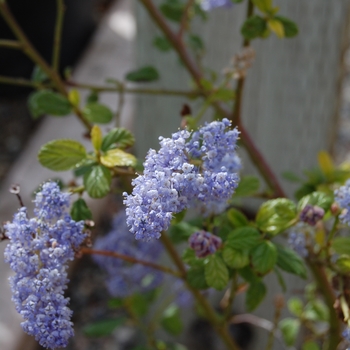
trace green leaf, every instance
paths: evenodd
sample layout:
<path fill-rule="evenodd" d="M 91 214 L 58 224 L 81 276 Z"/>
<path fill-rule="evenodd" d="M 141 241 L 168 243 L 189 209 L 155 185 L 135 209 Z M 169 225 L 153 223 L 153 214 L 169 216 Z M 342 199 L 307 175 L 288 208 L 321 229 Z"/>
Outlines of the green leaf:
<path fill-rule="evenodd" d="M 258 178 L 254 176 L 248 176 L 250 175 L 242 177 L 237 188 L 235 192 L 235 196 L 243 196 L 243 197 L 252 195 L 258 192 L 260 187 L 260 183 Z"/>
<path fill-rule="evenodd" d="M 282 173 L 282 177 L 291 182 L 300 182 L 298 183 L 302 182 L 302 180 L 299 176 L 294 173 L 289 171 L 286 171 Z"/>
<path fill-rule="evenodd" d="M 272 10 L 272 0 L 252 0 L 252 1 L 257 8 L 262 12 L 267 13 Z"/>
<path fill-rule="evenodd" d="M 108 194 L 110 190 L 111 180 L 111 174 L 109 169 L 103 166 L 99 165 L 94 167 L 84 175 L 84 184 L 85 188 L 89 195 L 93 198 L 101 198 Z"/>
<path fill-rule="evenodd" d="M 98 165 L 98 163 L 93 159 L 87 159 L 87 158 L 77 164 L 73 171 L 74 172 L 74 176 L 77 177 L 83 176 L 84 174 L 91 170 L 93 166 Z"/>
<path fill-rule="evenodd" d="M 260 235 L 259 231 L 252 227 L 246 226 L 245 227 L 241 227 L 236 229 L 228 235 L 226 243 L 228 245 L 232 248 L 238 250 L 249 250 L 258 244 L 261 239 L 261 235 Z"/>
<path fill-rule="evenodd" d="M 201 38 L 197 35 L 189 35 L 188 39 L 188 43 L 191 48 L 195 51 L 199 51 L 200 52 L 204 51 L 204 44 Z M 231 92 L 232 94 L 232 91 Z"/>
<path fill-rule="evenodd" d="M 277 251 L 277 266 L 283 270 L 290 273 L 297 275 L 305 279 L 307 276 L 307 270 L 305 266 L 304 262 L 300 256 L 295 252 L 291 249 L 276 243 Z"/>
<path fill-rule="evenodd" d="M 171 226 L 169 232 L 170 237 L 173 242 L 176 243 L 187 241 L 191 234 L 201 229 L 196 226 L 194 226 L 187 222 L 180 222 L 180 223 L 172 225 Z"/>
<path fill-rule="evenodd" d="M 187 272 L 186 277 L 189 284 L 194 288 L 201 290 L 209 288 L 208 284 L 206 280 L 205 272 L 205 268 L 204 264 L 200 264 L 202 265 L 191 266 L 189 270 Z"/>
<path fill-rule="evenodd" d="M 317 191 L 312 193 L 301 198 L 297 206 L 298 211 L 301 211 L 307 205 L 318 206 L 325 210 L 325 212 L 329 210 L 333 202 L 333 197 L 323 192 L 319 192 Z"/>
<path fill-rule="evenodd" d="M 98 123 L 102 124 L 109 123 L 113 118 L 113 114 L 109 107 L 106 106 L 97 102 L 92 102 L 94 103 L 88 103 L 84 108 L 82 112 L 85 118 L 89 121 L 93 123 Z"/>
<path fill-rule="evenodd" d="M 282 24 L 284 28 L 284 33 L 286 38 L 290 38 L 295 37 L 298 33 L 298 28 L 296 24 L 296 23 L 285 17 L 279 16 L 275 16 L 275 19 L 279 20 Z"/>
<path fill-rule="evenodd" d="M 273 268 L 276 263 L 277 259 L 277 251 L 276 247 L 272 242 L 268 241 L 262 241 L 261 243 L 253 248 L 251 252 L 252 258 L 252 263 L 256 271 L 260 273 L 265 274 Z"/>
<path fill-rule="evenodd" d="M 137 160 L 135 156 L 120 149 L 112 149 L 107 151 L 104 155 L 101 155 L 100 160 L 101 164 L 105 166 L 110 168 L 118 166 L 129 166 L 133 167 L 137 164 Z"/>
<path fill-rule="evenodd" d="M 130 72 L 126 74 L 125 79 L 129 81 L 136 82 L 148 82 L 155 81 L 159 79 L 159 74 L 155 67 L 150 66 L 146 66 L 139 69 Z"/>
<path fill-rule="evenodd" d="M 49 79 L 48 78 L 47 74 L 42 70 L 40 66 L 36 65 L 33 70 L 31 78 L 31 81 L 36 83 L 40 83 L 44 82 Z"/>
<path fill-rule="evenodd" d="M 45 167 L 55 171 L 63 171 L 71 169 L 77 165 L 80 162 L 85 159 L 87 155 L 84 146 L 75 140 L 61 139 L 59 140 L 54 140 L 42 146 L 39 151 L 38 158 L 39 162 Z"/>
<path fill-rule="evenodd" d="M 276 37 L 282 38 L 285 36 L 283 24 L 277 19 L 273 18 L 269 18 L 267 24 L 268 24 L 268 28 L 278 36 Z"/>
<path fill-rule="evenodd" d="M 306 341 L 302 346 L 302 350 L 320 350 L 320 349 L 319 345 L 315 342 L 310 340 L 311 341 Z"/>
<path fill-rule="evenodd" d="M 222 259 L 217 255 L 210 255 L 207 263 L 205 266 L 205 276 L 207 284 L 215 289 L 220 290 L 224 289 L 228 283 L 229 277 L 228 269 Z"/>
<path fill-rule="evenodd" d="M 71 216 L 74 221 L 89 220 L 93 219 L 92 218 L 92 214 L 84 199 L 80 198 L 78 200 L 73 203 L 71 210 Z"/>
<path fill-rule="evenodd" d="M 283 338 L 287 346 L 293 346 L 295 342 L 299 332 L 300 326 L 300 322 L 298 319 L 292 318 L 286 318 L 279 322 L 279 327 L 282 333 Z"/>
<path fill-rule="evenodd" d="M 133 135 L 129 130 L 122 128 L 115 128 L 111 130 L 103 137 L 102 144 L 101 148 L 104 152 L 111 148 L 118 148 L 122 149 L 130 147 L 134 144 L 135 140 L 134 136 Z"/>
<path fill-rule="evenodd" d="M 183 324 L 180 316 L 180 312 L 179 307 L 174 304 L 172 304 L 164 311 L 163 316 L 160 322 L 163 328 L 169 333 L 173 335 L 180 335 L 183 329 Z"/>
<path fill-rule="evenodd" d="M 175 22 L 180 22 L 182 18 L 184 9 L 184 7 L 182 3 L 178 1 L 174 0 L 170 1 L 168 1 L 160 5 L 160 10 L 165 17 Z"/>
<path fill-rule="evenodd" d="M 128 297 L 126 302 L 130 305 L 129 306 L 134 314 L 141 317 L 142 316 L 146 315 L 149 309 L 149 302 L 146 295 L 137 294 L 131 295 L 133 296 Z"/>
<path fill-rule="evenodd" d="M 233 226 L 237 228 L 247 226 L 249 222 L 245 215 L 241 212 L 238 210 L 234 208 L 232 208 L 227 211 L 227 217 L 229 221 Z"/>
<path fill-rule="evenodd" d="M 275 235 L 284 231 L 291 225 L 292 225 L 297 217 L 297 213 L 295 204 L 291 200 L 283 198 L 271 200 L 265 202 L 260 208 L 257 214 L 256 221 L 257 226 L 261 231 L 266 232 L 270 234 Z"/>
<path fill-rule="evenodd" d="M 87 104 L 94 103 L 98 102 L 99 98 L 99 95 L 97 91 L 92 90 L 88 96 L 87 95 L 86 102 Z"/>
<path fill-rule="evenodd" d="M 95 150 L 95 151 L 99 151 L 101 149 L 102 139 L 102 132 L 100 128 L 96 125 L 95 124 L 91 130 L 91 141 Z"/>
<path fill-rule="evenodd" d="M 301 299 L 297 297 L 291 297 L 288 301 L 287 303 L 289 311 L 296 316 L 299 317 L 302 315 L 304 309 L 304 305 Z"/>
<path fill-rule="evenodd" d="M 241 29 L 241 33 L 245 39 L 250 40 L 263 36 L 267 28 L 267 24 L 265 19 L 257 15 L 254 15 L 247 19 L 244 23 Z"/>
<path fill-rule="evenodd" d="M 73 106 L 78 107 L 80 103 L 80 94 L 78 90 L 76 89 L 72 89 L 69 91 L 68 98 L 68 99 Z"/>
<path fill-rule="evenodd" d="M 264 298 L 266 294 L 267 290 L 265 284 L 259 280 L 256 280 L 250 284 L 246 294 L 246 301 L 245 299 L 246 307 L 247 311 L 250 312 L 257 308 Z"/>
<path fill-rule="evenodd" d="M 28 104 L 29 110 L 33 118 L 37 118 L 45 114 L 56 116 L 64 116 L 68 115 L 71 111 L 71 107 L 70 103 L 68 99 L 62 95 L 48 90 L 41 90 L 31 94 L 28 100 Z"/>
<path fill-rule="evenodd" d="M 153 41 L 153 45 L 161 51 L 166 52 L 170 51 L 172 49 L 172 45 L 171 44 L 166 37 L 162 36 L 156 36 Z"/>
<path fill-rule="evenodd" d="M 298 189 L 294 194 L 295 198 L 298 200 L 299 200 L 303 197 L 307 195 L 312 193 L 312 192 L 316 191 L 316 187 L 312 184 L 307 183 L 305 184 L 304 184 L 299 188 Z"/>
<path fill-rule="evenodd" d="M 235 91 L 234 91 L 231 89 L 223 88 L 217 89 L 214 93 L 210 95 L 210 101 L 215 101 L 228 102 L 232 101 L 235 97 Z"/>
<path fill-rule="evenodd" d="M 337 254 L 342 255 L 346 255 L 350 256 L 350 237 L 336 237 L 338 238 L 334 238 L 331 242 L 331 246 L 332 248 Z"/>
<path fill-rule="evenodd" d="M 117 327 L 123 325 L 126 320 L 123 318 L 117 318 L 115 319 L 103 320 L 89 324 L 83 328 L 83 332 L 86 336 L 91 337 L 101 337 L 110 335 Z"/>
<path fill-rule="evenodd" d="M 226 264 L 230 267 L 235 269 L 239 269 L 244 267 L 248 265 L 249 263 L 249 255 L 248 251 L 244 251 L 236 250 L 232 248 L 229 246 L 225 246 L 223 252 L 223 258 Z"/>
<path fill-rule="evenodd" d="M 329 321 L 329 312 L 328 308 L 324 302 L 322 300 L 318 299 L 314 299 L 308 303 L 306 308 L 310 308 L 311 309 L 315 312 L 317 321 L 321 321 L 325 322 Z"/>
<path fill-rule="evenodd" d="M 342 255 L 337 259 L 336 263 L 335 263 L 338 268 L 345 274 L 350 272 L 350 257 L 347 255 Z"/>

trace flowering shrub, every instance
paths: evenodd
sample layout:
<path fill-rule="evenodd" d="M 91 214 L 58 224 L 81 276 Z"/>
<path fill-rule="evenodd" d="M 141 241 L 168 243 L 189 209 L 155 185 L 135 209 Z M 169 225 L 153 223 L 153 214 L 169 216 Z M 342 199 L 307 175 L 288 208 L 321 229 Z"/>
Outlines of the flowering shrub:
<path fill-rule="evenodd" d="M 10 282 L 16 309 L 23 319 L 22 328 L 44 347 L 52 349 L 67 346 L 74 333 L 68 299 L 64 295 L 67 284 L 67 262 L 84 254 L 90 254 L 103 271 L 110 296 L 109 304 L 126 316 L 111 323 L 89 324 L 90 329 L 99 329 L 105 336 L 121 325 L 131 324 L 144 332 L 146 341 L 133 348 L 140 350 L 182 349 L 189 344 L 179 344 L 177 338 L 165 343 L 156 331 L 159 326 L 175 337 L 183 331 L 180 306 L 196 312 L 207 321 L 227 349 L 239 350 L 241 342 L 229 332 L 230 325 L 240 323 L 240 315 L 231 315 L 236 294 L 245 293 L 245 311 L 252 312 L 263 301 L 267 292 L 264 277 L 274 273 L 284 290 L 286 273 L 314 281 L 307 285 L 303 296 L 291 298 L 286 302 L 292 317 L 280 319 L 284 303 L 278 298 L 273 322 L 254 322 L 260 324 L 271 324 L 269 341 L 265 349 L 272 349 L 274 338 L 280 331 L 286 346 L 302 346 L 302 350 L 333 349 L 350 346 L 350 206 L 350 171 L 343 167 L 337 168 L 326 152 L 319 153 L 319 169 L 308 171 L 293 199 L 287 198 L 279 182 L 242 123 L 240 112 L 245 80 L 255 56 L 250 40 L 276 34 L 280 39 L 296 36 L 299 30 L 294 22 L 283 16 L 270 0 L 162 0 L 158 6 L 151 0 L 139 0 L 164 35 L 155 37 L 154 44 L 160 51 L 175 50 L 192 79 L 190 91 L 160 90 L 156 92 L 183 96 L 197 100 L 196 109 L 184 104 L 178 124 L 179 128 L 169 138 L 160 136 L 160 149 L 148 151 L 145 161 L 136 158 L 130 150 L 135 141 L 131 131 L 117 126 L 105 132 L 97 125 L 111 123 L 115 113 L 99 101 L 99 94 L 105 91 L 120 93 L 141 92 L 128 83 L 149 82 L 160 78 L 156 67 L 147 66 L 126 73 L 124 82 L 116 81 L 115 87 L 81 84 L 59 74 L 60 40 L 64 10 L 63 0 L 57 0 L 57 17 L 52 64 L 46 63 L 22 31 L 5 0 L 0 0 L 0 14 L 13 32 L 15 40 L 0 40 L 0 46 L 22 49 L 36 65 L 32 81 L 0 76 L 0 82 L 30 86 L 35 90 L 29 96 L 28 107 L 34 118 L 49 114 L 63 117 L 74 112 L 92 141 L 87 150 L 78 140 L 59 139 L 50 141 L 40 148 L 38 158 L 41 165 L 55 171 L 73 170 L 74 180 L 61 189 L 55 181 L 44 182 L 35 197 L 34 217 L 30 218 L 16 188 L 10 190 L 19 197 L 21 206 L 11 222 L 4 224 L 3 240 L 8 241 L 4 257 L 14 272 Z M 194 60 L 204 48 L 204 40 L 193 32 L 192 21 L 196 18 L 205 19 L 214 8 L 234 9 L 239 6 L 247 6 L 247 16 L 241 28 L 243 39 L 242 52 L 236 53 L 229 68 L 208 78 L 206 73 L 211 70 Z M 114 218 L 110 231 L 91 242 L 88 236 L 93 216 L 84 198 L 101 198 L 121 193 L 124 207 Z M 242 165 L 239 154 L 244 147 L 267 184 L 263 189 L 257 176 L 240 176 Z M 256 197 L 262 200 L 254 218 L 246 216 L 241 198 Z M 219 307 L 209 302 L 208 291 L 220 292 L 221 301 Z M 216 112 L 210 122 L 204 122 L 201 118 L 209 106 Z M 80 89 L 91 89 L 87 101 L 81 101 Z"/>

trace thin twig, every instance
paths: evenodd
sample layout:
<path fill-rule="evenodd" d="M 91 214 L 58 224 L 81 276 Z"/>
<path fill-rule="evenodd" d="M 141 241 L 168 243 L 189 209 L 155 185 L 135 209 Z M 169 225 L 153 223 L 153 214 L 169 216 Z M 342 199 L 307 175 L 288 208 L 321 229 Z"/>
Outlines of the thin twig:
<path fill-rule="evenodd" d="M 84 254 L 97 255 L 101 255 L 115 258 L 119 259 L 135 264 L 139 264 L 150 267 L 163 272 L 179 277 L 179 273 L 171 269 L 164 266 L 160 265 L 150 262 L 142 260 L 126 255 L 115 252 L 103 250 L 97 250 L 83 247 L 80 251 Z"/>
<path fill-rule="evenodd" d="M 183 35 L 186 30 L 187 30 L 189 23 L 190 17 L 190 13 L 195 2 L 195 0 L 188 0 L 186 5 L 181 19 L 180 26 L 178 34 L 179 39 L 182 40 Z"/>
<path fill-rule="evenodd" d="M 60 59 L 61 44 L 62 34 L 64 15 L 65 7 L 63 1 L 64 0 L 56 0 L 56 8 L 57 10 L 55 28 L 53 46 L 52 62 L 52 66 L 55 71 L 57 72 L 59 71 Z"/>
<path fill-rule="evenodd" d="M 0 42 L 0 47 L 2 47 L 14 49 L 21 49 L 22 47 L 20 42 L 13 40 L 1 39 Z"/>
<path fill-rule="evenodd" d="M 43 88 L 43 85 L 39 83 L 28 80 L 21 78 L 14 78 L 10 77 L 0 76 L 0 83 L 11 85 L 23 86 L 35 88 Z"/>

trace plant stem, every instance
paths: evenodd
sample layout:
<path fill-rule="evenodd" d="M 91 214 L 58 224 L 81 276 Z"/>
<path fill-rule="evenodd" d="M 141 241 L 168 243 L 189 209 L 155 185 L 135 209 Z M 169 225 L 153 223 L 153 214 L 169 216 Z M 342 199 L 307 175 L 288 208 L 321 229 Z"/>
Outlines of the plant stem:
<path fill-rule="evenodd" d="M 130 88 L 119 86 L 105 86 L 86 84 L 72 81 L 68 81 L 64 83 L 69 86 L 75 87 L 81 89 L 87 89 L 92 90 L 98 92 L 115 92 L 122 93 L 120 92 L 135 94 L 163 95 L 176 96 L 182 96 L 191 98 L 203 95 L 200 91 L 193 90 L 193 91 L 170 90 L 166 89 L 139 88 Z"/>
<path fill-rule="evenodd" d="M 0 13 L 20 43 L 22 47 L 22 51 L 47 74 L 56 88 L 63 96 L 68 97 L 68 94 L 65 88 L 65 86 L 58 73 L 50 67 L 34 47 L 29 40 L 13 16 L 11 12 L 6 3 L 0 1 Z M 91 126 L 90 122 L 86 119 L 78 107 L 72 105 L 74 112 L 87 129 L 91 131 Z"/>
<path fill-rule="evenodd" d="M 224 313 L 225 317 L 225 321 L 229 321 L 229 320 L 231 317 L 232 307 L 235 297 L 237 290 L 237 273 L 235 270 L 233 275 L 231 284 L 230 291 L 226 307 Z"/>
<path fill-rule="evenodd" d="M 142 260 L 126 255 L 115 252 L 103 250 L 97 250 L 84 247 L 82 247 L 80 251 L 84 254 L 97 255 L 101 255 L 115 258 L 119 259 L 135 264 L 139 264 L 150 267 L 163 272 L 179 277 L 180 275 L 179 273 L 169 268 L 150 262 Z"/>
<path fill-rule="evenodd" d="M 195 0 L 188 0 L 184 10 L 183 16 L 182 16 L 179 30 L 178 35 L 179 39 L 182 40 L 183 35 L 185 31 L 186 31 L 189 23 L 190 16 L 190 12 L 195 2 Z"/>
<path fill-rule="evenodd" d="M 0 42 L 0 47 L 2 47 L 14 49 L 21 49 L 22 47 L 20 43 L 20 42 L 13 40 L 1 39 Z"/>
<path fill-rule="evenodd" d="M 334 292 L 328 280 L 324 267 L 310 258 L 309 257 L 306 261 L 317 283 L 318 287 L 322 294 L 325 302 L 329 310 L 329 337 L 328 350 L 333 350 L 337 348 L 342 339 L 341 336 L 341 324 L 337 314 L 334 308 L 335 298 Z"/>
<path fill-rule="evenodd" d="M 43 88 L 43 85 L 39 83 L 32 82 L 32 81 L 20 78 L 14 78 L 10 77 L 0 76 L 0 83 L 12 85 L 23 86 L 35 88 Z"/>
<path fill-rule="evenodd" d="M 58 72 L 59 70 L 60 56 L 61 44 L 62 32 L 64 15 L 65 7 L 63 1 L 64 0 L 56 0 L 56 5 L 57 11 L 55 27 L 53 46 L 52 62 L 52 66 L 54 70 L 54 71 Z"/>
<path fill-rule="evenodd" d="M 239 350 L 239 348 L 234 341 L 230 335 L 228 331 L 227 325 L 222 323 L 215 311 L 206 299 L 198 290 L 194 288 L 187 282 L 186 277 L 186 269 L 180 257 L 171 241 L 164 231 L 161 235 L 161 240 L 163 244 L 169 255 L 177 267 L 181 274 L 184 282 L 187 287 L 197 301 L 203 309 L 208 319 L 227 347 L 228 349 L 235 350 Z"/>
<path fill-rule="evenodd" d="M 182 42 L 169 26 L 151 0 L 139 0 L 144 6 L 153 20 L 163 32 L 178 54 L 186 68 L 196 83 L 203 96 L 208 98 L 208 93 L 203 89 L 202 80 L 202 75 L 188 53 Z M 276 196 L 282 197 L 286 197 L 282 188 L 273 172 L 245 129 L 242 124 L 237 124 L 241 133 L 241 137 L 242 143 L 246 149 L 251 159 L 261 174 L 268 185 L 273 189 Z M 218 112 L 224 117 L 232 120 L 232 113 L 226 111 L 218 102 L 213 102 L 213 105 Z"/>
<path fill-rule="evenodd" d="M 234 105 L 233 114 L 231 119 L 234 125 L 237 125 L 241 123 L 241 113 L 242 107 L 243 93 L 245 82 L 245 75 L 238 79 L 236 90 L 236 96 Z M 246 19 L 247 19 L 252 16 L 254 9 L 254 5 L 251 0 L 248 1 Z M 250 46 L 250 40 L 249 40 L 245 38 L 243 41 L 243 46 L 242 44 L 243 49 Z"/>

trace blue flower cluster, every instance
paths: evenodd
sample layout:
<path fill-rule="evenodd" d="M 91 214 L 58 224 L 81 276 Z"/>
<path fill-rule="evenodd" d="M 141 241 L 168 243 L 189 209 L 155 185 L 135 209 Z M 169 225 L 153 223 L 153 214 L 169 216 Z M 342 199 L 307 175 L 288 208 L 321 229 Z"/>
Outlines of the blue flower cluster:
<path fill-rule="evenodd" d="M 222 7 L 231 7 L 233 3 L 232 4 L 232 0 L 202 0 L 200 6 L 201 4 L 201 8 L 205 11 L 210 11 L 215 8 Z"/>
<path fill-rule="evenodd" d="M 345 224 L 350 224 L 350 180 L 347 180 L 347 181 L 344 186 L 342 186 L 337 190 L 334 192 L 335 196 L 335 200 L 339 203 L 340 207 L 344 209 L 339 217 L 341 221 Z"/>
<path fill-rule="evenodd" d="M 342 337 L 349 343 L 350 343 L 350 329 L 348 326 L 342 333 Z"/>
<path fill-rule="evenodd" d="M 189 244 L 191 248 L 195 251 L 195 255 L 200 258 L 205 257 L 216 252 L 220 246 L 221 246 L 222 242 L 221 238 L 203 230 L 202 230 L 192 234 L 189 239 Z"/>
<path fill-rule="evenodd" d="M 131 195 L 124 193 L 125 198 L 124 203 L 126 207 L 127 223 L 136 239 L 148 240 L 160 237 L 161 231 L 167 230 L 174 214 L 199 203 L 202 210 L 205 214 L 209 214 L 213 209 L 217 211 L 222 210 L 238 185 L 239 177 L 237 173 L 240 167 L 240 161 L 236 153 L 236 144 L 239 134 L 237 129 L 230 129 L 230 122 L 227 118 L 220 121 L 215 121 L 208 124 L 191 134 L 188 130 L 182 130 L 172 134 L 171 138 L 160 138 L 161 149 L 157 152 L 151 149 L 148 153 L 144 165 L 144 174 L 137 177 L 133 182 L 134 189 Z"/>
<path fill-rule="evenodd" d="M 163 280 L 163 273 L 150 267 L 139 264 L 130 264 L 122 260 L 117 258 L 99 255 L 94 255 L 94 259 L 102 269 L 106 271 L 108 275 L 107 283 L 107 287 L 111 295 L 117 297 L 125 297 L 133 294 L 136 292 L 145 292 L 153 289 L 160 285 Z M 126 223 L 126 216 L 124 210 L 116 215 L 113 221 L 113 225 L 111 230 L 106 236 L 98 238 L 95 243 L 94 249 L 112 251 L 145 261 L 150 261 L 155 262 L 162 252 L 162 246 L 158 241 L 142 243 L 135 240 L 128 230 Z"/>
<path fill-rule="evenodd" d="M 308 252 L 306 248 L 306 244 L 305 233 L 301 230 L 301 226 L 297 225 L 294 229 L 289 232 L 288 239 L 288 243 L 290 247 L 294 250 L 302 257 L 306 257 L 308 256 Z"/>
<path fill-rule="evenodd" d="M 14 276 L 10 277 L 10 284 L 16 309 L 25 320 L 21 324 L 24 331 L 33 336 L 43 347 L 53 349 L 66 346 L 69 338 L 74 335 L 71 319 L 72 312 L 67 306 L 70 300 L 64 297 L 64 291 L 68 282 L 66 267 L 67 262 L 73 259 L 76 251 L 85 238 L 83 222 L 76 222 L 65 212 L 69 205 L 69 194 L 62 193 L 56 183 L 48 182 L 43 185 L 41 191 L 36 195 L 35 204 L 35 211 L 36 217 L 29 219 L 27 213 L 27 209 L 23 207 L 15 214 L 12 222 L 5 225 L 6 234 L 10 240 L 5 250 L 5 260 L 15 272 Z"/>

